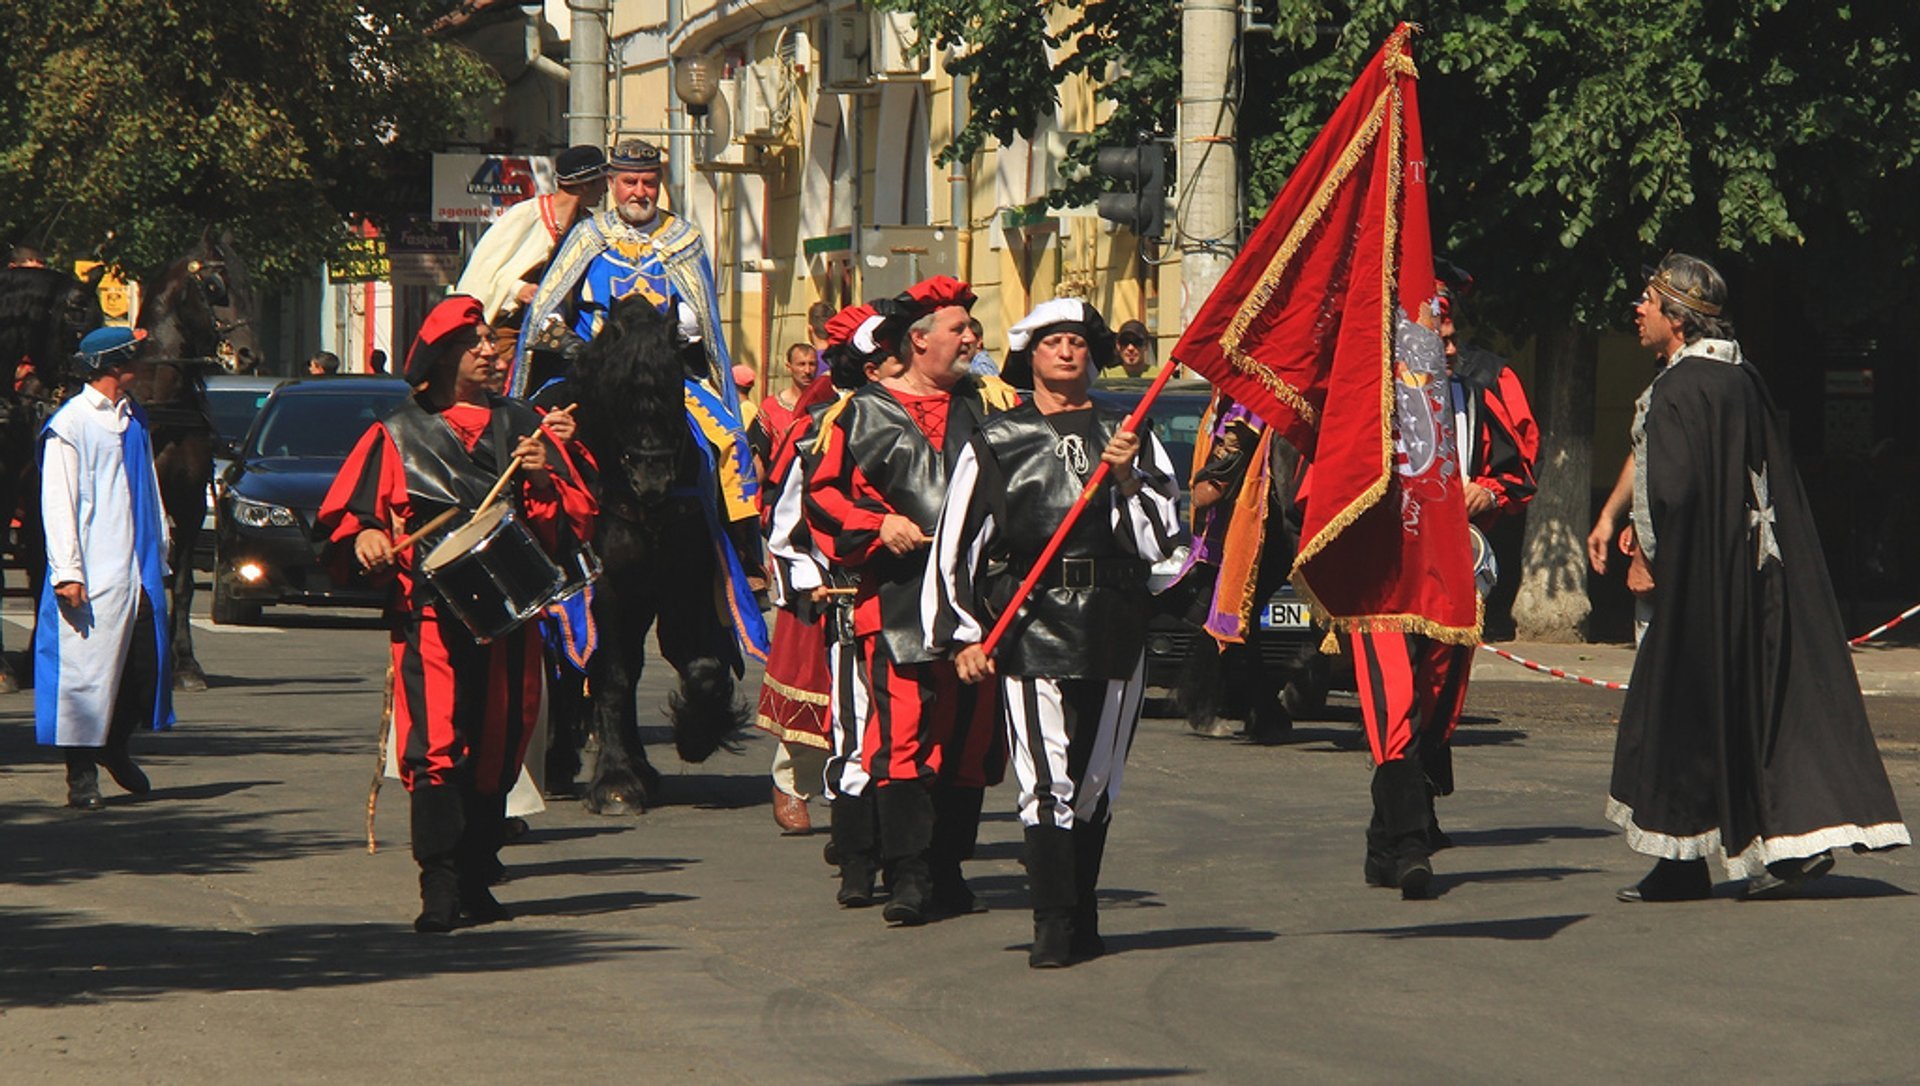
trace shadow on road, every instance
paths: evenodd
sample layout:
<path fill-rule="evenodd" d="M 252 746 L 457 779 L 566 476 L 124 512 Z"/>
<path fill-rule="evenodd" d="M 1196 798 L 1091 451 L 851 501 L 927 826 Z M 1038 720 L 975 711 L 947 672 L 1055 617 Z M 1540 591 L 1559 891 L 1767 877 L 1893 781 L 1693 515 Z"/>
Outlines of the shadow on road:
<path fill-rule="evenodd" d="M 243 812 L 185 802 L 164 803 L 159 790 L 143 798 L 112 796 L 105 811 L 84 814 L 53 805 L 0 804 L 0 823 L 10 827 L 0 838 L 0 884 L 56 885 L 118 875 L 211 875 L 246 871 L 268 861 L 284 862 L 361 846 L 356 838 L 330 833 L 290 832 L 268 828 L 287 819 L 287 810 Z M 192 798 L 214 798 L 232 791 L 278 782 L 259 781 L 207 786 L 220 790 Z M 121 809 L 141 808 L 123 817 Z M 175 793 L 194 793 L 197 789 L 176 789 Z"/>
<path fill-rule="evenodd" d="M 1212 945 L 1268 942 L 1278 938 L 1279 933 L 1267 930 L 1217 926 L 1207 927 L 1176 928 L 1115 934 L 1102 931 L 1108 954 L 1176 949 Z"/>
<path fill-rule="evenodd" d="M 516 917 L 580 917 L 604 915 L 669 904 L 698 900 L 695 896 L 672 893 L 651 893 L 639 891 L 612 891 L 600 893 L 576 895 L 560 898 L 520 900 L 508 897 L 507 906 Z"/>
<path fill-rule="evenodd" d="M 426 938 L 398 925 L 282 925 L 251 931 L 227 931 L 140 924 L 79 922 L 69 914 L 0 907 L 0 1007 L 49 1007 L 112 1000 L 139 1000 L 177 991 L 224 992 L 287 991 L 348 986 L 447 974 L 513 973 L 520 970 L 560 968 L 658 949 L 592 933 L 534 930 L 502 924 Z"/>
<path fill-rule="evenodd" d="M 352 675 L 278 675 L 270 677 L 208 674 L 207 678 L 209 689 L 274 688 L 293 686 L 352 686 L 379 685 L 384 682 L 384 676 L 373 673 Z M 296 690 L 288 692 L 299 693 L 306 692 Z"/>
<path fill-rule="evenodd" d="M 1486 830 L 1449 830 L 1448 835 L 1457 847 L 1481 847 L 1537 844 L 1550 840 L 1594 839 L 1619 836 L 1619 831 L 1605 828 L 1573 826 L 1542 826 L 1538 827 L 1515 827 Z"/>
<path fill-rule="evenodd" d="M 1913 896 L 1913 892 L 1878 879 L 1854 876 L 1829 875 L 1806 884 L 1794 896 L 1751 903 L 1757 905 L 1798 901 L 1823 901 Z M 1744 889 L 1745 882 L 1732 883 L 1734 896 L 1738 897 Z"/>
<path fill-rule="evenodd" d="M 1134 1067 L 1126 1068 L 1050 1069 L 1012 1072 L 1001 1072 L 976 1075 L 932 1076 L 887 1080 L 888 1086 L 992 1086 L 997 1083 L 1012 1086 L 1045 1086 L 1051 1084 L 1104 1083 L 1168 1079 L 1201 1073 L 1193 1069 Z"/>
<path fill-rule="evenodd" d="M 1472 872 L 1437 872 L 1432 879 L 1429 893 L 1436 898 L 1457 886 L 1479 883 L 1497 883 L 1535 881 L 1558 881 L 1572 875 L 1597 874 L 1605 870 L 1597 868 L 1554 867 L 1534 867 Z"/>
<path fill-rule="evenodd" d="M 1391 928 L 1348 929 L 1327 932 L 1334 935 L 1373 935 L 1391 939 L 1452 938 L 1492 939 L 1507 941 L 1541 941 L 1551 939 L 1574 924 L 1588 918 L 1591 914 L 1563 915 L 1430 924 Z"/>
<path fill-rule="evenodd" d="M 653 875 L 679 872 L 698 861 L 680 858 L 657 858 L 624 856 L 590 857 L 532 862 L 515 862 L 528 854 L 518 848 L 504 852 L 502 857 L 508 864 L 507 871 L 513 882 L 554 876 Z"/>

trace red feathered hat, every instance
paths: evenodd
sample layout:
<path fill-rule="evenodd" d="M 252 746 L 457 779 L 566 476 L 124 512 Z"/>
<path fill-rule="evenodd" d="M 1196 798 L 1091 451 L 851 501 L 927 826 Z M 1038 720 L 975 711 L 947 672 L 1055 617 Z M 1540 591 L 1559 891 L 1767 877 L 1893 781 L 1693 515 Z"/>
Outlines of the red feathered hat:
<path fill-rule="evenodd" d="M 875 315 L 875 309 L 870 305 L 863 303 L 844 308 L 827 320 L 824 327 L 830 344 L 845 344 L 850 343 L 854 334 L 866 320 Z"/>
<path fill-rule="evenodd" d="M 434 348 L 456 332 L 467 328 L 485 326 L 484 308 L 479 299 L 467 295 L 455 294 L 444 299 L 430 311 L 408 352 L 403 369 L 404 379 L 411 384 L 418 384 L 430 378 L 433 365 L 440 355 Z"/>
<path fill-rule="evenodd" d="M 912 285 L 898 300 L 919 310 L 923 314 L 946 306 L 955 305 L 969 308 L 977 299 L 969 284 L 941 274 Z"/>

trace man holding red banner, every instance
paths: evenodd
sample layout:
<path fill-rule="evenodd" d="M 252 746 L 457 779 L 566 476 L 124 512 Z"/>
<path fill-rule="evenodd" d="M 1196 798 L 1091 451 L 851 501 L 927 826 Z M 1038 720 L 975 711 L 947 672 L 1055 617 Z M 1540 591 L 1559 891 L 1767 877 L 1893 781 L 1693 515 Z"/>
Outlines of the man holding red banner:
<path fill-rule="evenodd" d="M 936 659 L 925 647 L 921 618 L 921 583 L 952 464 L 987 414 L 1014 405 L 1010 389 L 977 383 L 967 372 L 977 343 L 968 322 L 974 294 L 967 284 L 942 275 L 916 284 L 897 299 L 901 314 L 889 324 L 906 371 L 855 391 L 824 432 L 820 461 L 808 482 L 807 517 L 819 549 L 831 564 L 857 572 L 852 624 L 873 709 L 864 745 L 867 773 L 876 787 L 882 858 L 893 894 L 882 914 L 889 923 L 917 926 L 934 913 L 971 912 L 974 900 L 961 875 L 961 862 L 973 852 L 984 788 L 999 777 L 1002 757 L 992 688 L 962 685 L 949 661 Z"/>
<path fill-rule="evenodd" d="M 928 647 L 952 655 L 962 681 L 999 680 L 1017 781 L 1034 921 L 1030 967 L 1053 968 L 1102 955 L 1095 894 L 1112 812 L 1142 705 L 1144 654 L 1151 601 L 1147 578 L 1153 563 L 1173 553 L 1181 538 L 1170 458 L 1155 437 L 1123 430 L 1121 416 L 1096 410 L 1088 392 L 1096 370 L 1114 364 L 1114 338 L 1098 311 L 1078 298 L 1045 302 L 1009 330 L 1010 365 L 1025 363 L 1034 377 L 1033 399 L 986 422 L 957 460 L 935 538 L 925 588 Z M 1036 565 L 1043 546 L 1103 460 L 1112 474 L 1096 493 L 1097 510 L 1079 520 L 996 656 L 989 658 L 980 644 L 1008 598 L 1008 589 Z"/>
<path fill-rule="evenodd" d="M 1369 882 L 1399 887 L 1407 898 L 1424 896 L 1430 877 L 1428 788 L 1419 760 L 1418 723 L 1434 709 L 1416 694 L 1414 662 L 1430 645 L 1474 644 L 1480 635 L 1463 482 L 1455 444 L 1437 311 L 1410 24 L 1401 24 L 1362 72 L 1172 354 L 1257 414 L 1312 464 L 1300 488 L 1301 537 L 1292 580 L 1321 623 L 1352 640 L 1375 770 L 1366 870 Z"/>

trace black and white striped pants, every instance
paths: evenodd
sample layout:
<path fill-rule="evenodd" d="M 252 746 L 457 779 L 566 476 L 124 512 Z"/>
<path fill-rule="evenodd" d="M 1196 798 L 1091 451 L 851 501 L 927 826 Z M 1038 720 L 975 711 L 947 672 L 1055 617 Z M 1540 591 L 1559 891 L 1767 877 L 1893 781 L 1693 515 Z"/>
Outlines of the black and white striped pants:
<path fill-rule="evenodd" d="M 1069 829 L 1077 822 L 1098 822 L 1110 817 L 1142 708 L 1144 689 L 1144 653 L 1129 679 L 1121 680 L 1006 676 L 1001 680 L 1012 760 L 1019 788 L 1019 816 L 1026 827 L 1047 824 Z"/>
<path fill-rule="evenodd" d="M 864 762 L 863 740 L 866 722 L 871 713 L 871 696 L 856 646 L 842 644 L 830 633 L 827 643 L 828 666 L 831 679 L 828 709 L 832 749 L 824 771 L 823 792 L 829 800 L 843 796 L 856 797 L 863 794 L 870 781 Z"/>

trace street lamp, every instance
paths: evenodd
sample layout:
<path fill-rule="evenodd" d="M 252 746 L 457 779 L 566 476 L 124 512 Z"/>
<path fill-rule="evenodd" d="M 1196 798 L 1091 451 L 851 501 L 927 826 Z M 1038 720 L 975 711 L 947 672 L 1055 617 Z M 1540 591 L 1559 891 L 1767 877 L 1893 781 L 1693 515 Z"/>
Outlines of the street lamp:
<path fill-rule="evenodd" d="M 718 93 L 721 65 L 714 57 L 701 55 L 680 59 L 675 65 L 674 90 L 684 104 L 689 115 L 696 118 L 706 116 L 711 102 Z"/>

